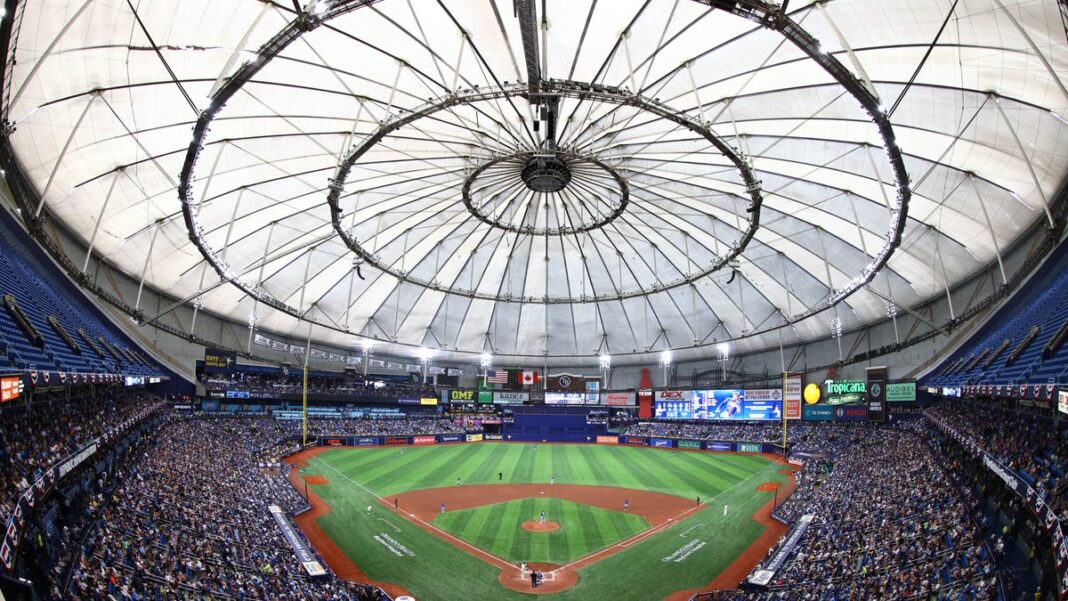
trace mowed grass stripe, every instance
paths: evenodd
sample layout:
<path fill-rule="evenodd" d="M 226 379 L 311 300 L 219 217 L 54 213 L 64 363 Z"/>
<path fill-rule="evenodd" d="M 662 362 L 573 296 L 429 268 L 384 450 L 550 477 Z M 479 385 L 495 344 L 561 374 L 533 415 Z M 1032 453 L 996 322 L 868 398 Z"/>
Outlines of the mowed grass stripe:
<path fill-rule="evenodd" d="M 572 468 L 572 476 L 576 483 L 591 483 L 597 481 L 594 468 L 590 461 L 590 449 L 597 447 L 583 446 L 569 446 L 572 456 L 570 460 L 570 464 Z"/>
<path fill-rule="evenodd" d="M 648 524 L 639 516 L 610 511 L 561 499 L 540 497 L 522 499 L 441 515 L 433 523 L 440 528 L 503 559 L 516 562 L 532 562 L 567 563 L 630 537 L 648 528 Z M 546 520 L 561 524 L 561 529 L 553 532 L 528 532 L 521 528 L 522 522 L 539 520 L 541 510 L 546 512 Z M 463 513 L 476 514 L 464 520 Z"/>
<path fill-rule="evenodd" d="M 669 493 L 676 492 L 659 476 L 659 467 L 641 459 L 635 449 L 620 449 L 622 452 L 611 455 L 614 465 L 609 471 L 624 471 L 641 483 L 641 488 L 661 492 Z"/>
<path fill-rule="evenodd" d="M 737 469 L 724 469 L 721 464 L 723 456 L 710 454 L 700 455 L 693 453 L 695 457 L 693 463 L 694 475 L 711 483 L 711 488 L 705 491 L 705 496 L 718 494 L 755 473 L 759 468 L 741 472 Z M 692 455 L 688 453 L 682 455 Z"/>
<path fill-rule="evenodd" d="M 676 462 L 675 468 L 683 473 L 683 477 L 687 478 L 693 482 L 693 487 L 702 492 L 701 496 L 708 497 L 718 494 L 739 480 L 731 474 L 713 469 L 714 463 L 707 458 L 696 453 L 680 453 L 674 458 L 680 460 Z"/>

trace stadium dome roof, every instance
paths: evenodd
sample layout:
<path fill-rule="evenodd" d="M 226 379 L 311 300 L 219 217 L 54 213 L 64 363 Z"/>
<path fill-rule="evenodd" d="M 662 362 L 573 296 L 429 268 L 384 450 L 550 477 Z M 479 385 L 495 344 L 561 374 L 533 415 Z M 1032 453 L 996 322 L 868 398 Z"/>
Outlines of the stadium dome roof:
<path fill-rule="evenodd" d="M 149 286 L 242 323 L 253 318 L 265 330 L 303 337 L 313 320 L 315 340 L 350 348 L 369 336 L 402 353 L 426 345 L 457 359 L 488 351 L 517 363 L 673 350 L 677 359 L 707 356 L 728 339 L 737 353 L 830 335 L 837 324 L 847 331 L 939 294 L 989 263 L 1028 228 L 1048 218 L 1047 206 L 1065 174 L 1068 47 L 1057 1 L 795 0 L 778 5 L 755 0 L 421 0 L 264 2 L 253 0 L 39 0 L 20 4 L 4 103 L 14 152 L 49 212 L 100 256 Z"/>

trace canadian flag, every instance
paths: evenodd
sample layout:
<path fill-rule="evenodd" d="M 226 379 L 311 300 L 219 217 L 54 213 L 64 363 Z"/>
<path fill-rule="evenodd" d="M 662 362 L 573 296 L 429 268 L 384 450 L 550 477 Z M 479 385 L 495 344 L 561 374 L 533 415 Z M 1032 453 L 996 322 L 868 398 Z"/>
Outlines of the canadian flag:
<path fill-rule="evenodd" d="M 538 383 L 538 371 L 523 371 L 522 374 L 522 381 L 521 379 L 523 385 L 534 385 Z"/>

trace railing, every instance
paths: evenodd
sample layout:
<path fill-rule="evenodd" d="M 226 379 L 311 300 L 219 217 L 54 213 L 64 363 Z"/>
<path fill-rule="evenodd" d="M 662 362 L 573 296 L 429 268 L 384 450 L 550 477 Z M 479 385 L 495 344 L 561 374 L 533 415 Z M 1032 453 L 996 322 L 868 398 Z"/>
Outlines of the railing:
<path fill-rule="evenodd" d="M 1066 318 L 1059 328 L 1047 343 L 1043 350 L 1043 358 L 1050 358 L 1055 355 L 1068 335 L 1068 318 Z"/>
<path fill-rule="evenodd" d="M 1041 330 L 1041 327 L 1037 325 L 1033 325 L 1029 332 L 1016 348 L 1009 356 L 1006 360 L 1006 366 L 1010 366 L 1014 364 L 1030 344 L 1039 334 Z"/>

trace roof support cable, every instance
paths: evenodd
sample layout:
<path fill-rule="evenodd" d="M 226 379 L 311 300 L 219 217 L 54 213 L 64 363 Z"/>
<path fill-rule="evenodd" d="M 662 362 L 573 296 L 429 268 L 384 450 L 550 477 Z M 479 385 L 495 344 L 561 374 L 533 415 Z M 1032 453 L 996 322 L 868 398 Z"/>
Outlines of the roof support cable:
<path fill-rule="evenodd" d="M 155 42 L 139 15 L 131 0 L 127 0 L 127 3 L 130 8 L 137 23 L 173 82 L 175 84 L 195 115 L 200 115 L 200 109 L 193 101 L 163 55 L 159 47 Z"/>
<path fill-rule="evenodd" d="M 1000 246 L 988 212 L 986 204 L 982 194 L 979 189 L 979 183 L 974 173 L 969 173 L 968 177 L 971 182 L 973 190 L 979 203 L 981 209 L 988 229 L 995 252 L 1003 284 L 1007 286 L 1008 282 L 1002 260 L 1002 256 Z"/>
<path fill-rule="evenodd" d="M 1036 190 L 1040 196 L 1047 220 L 1051 230 L 1055 228 L 1055 221 L 1050 210 L 1048 198 L 1038 178 L 1031 160 L 1017 133 L 1016 128 L 1008 118 L 1001 104 L 1001 97 L 991 92 L 989 95 L 993 97 L 997 109 L 1003 121 L 1008 128 L 1023 159 L 1026 165 Z"/>
<path fill-rule="evenodd" d="M 927 61 L 954 13 L 959 0 L 954 0 L 934 39 L 932 40 L 920 62 L 916 67 L 910 78 L 886 114 L 887 121 L 890 119 L 915 81 L 920 72 Z"/>

